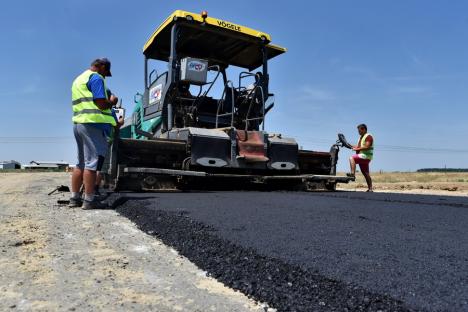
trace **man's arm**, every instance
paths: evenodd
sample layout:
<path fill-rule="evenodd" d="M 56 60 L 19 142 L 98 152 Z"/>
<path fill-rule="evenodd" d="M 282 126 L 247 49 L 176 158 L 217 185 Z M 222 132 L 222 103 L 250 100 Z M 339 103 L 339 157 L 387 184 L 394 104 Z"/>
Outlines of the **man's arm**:
<path fill-rule="evenodd" d="M 113 95 L 110 96 L 108 100 L 106 97 L 106 91 L 104 87 L 104 81 L 100 76 L 96 74 L 91 76 L 89 81 L 87 85 L 89 89 L 93 95 L 93 100 L 95 104 L 99 109 L 103 110 L 108 109 L 117 104 L 118 98 Z"/>
<path fill-rule="evenodd" d="M 358 151 L 369 150 L 371 147 L 373 140 L 374 139 L 370 136 L 368 136 L 365 141 L 364 144 L 365 145 L 360 147 L 354 146 L 353 149 L 354 151 Z"/>
<path fill-rule="evenodd" d="M 118 103 L 118 99 L 116 96 L 112 95 L 111 96 L 108 100 L 104 98 L 98 99 L 94 99 L 94 102 L 98 108 L 102 110 L 109 109 Z"/>
<path fill-rule="evenodd" d="M 369 150 L 370 148 L 370 143 L 366 141 L 364 144 L 364 146 L 358 147 L 357 146 L 353 148 L 354 151 L 358 151 Z"/>

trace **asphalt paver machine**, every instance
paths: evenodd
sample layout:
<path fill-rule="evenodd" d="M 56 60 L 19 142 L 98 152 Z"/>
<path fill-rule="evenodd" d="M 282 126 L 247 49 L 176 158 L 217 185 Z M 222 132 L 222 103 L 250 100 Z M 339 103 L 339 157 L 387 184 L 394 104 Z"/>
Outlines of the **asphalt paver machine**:
<path fill-rule="evenodd" d="M 274 105 L 274 96 L 269 88 L 268 64 L 271 59 L 286 52 L 285 48 L 272 44 L 269 34 L 219 19 L 208 17 L 206 12 L 199 14 L 179 10 L 172 13 L 154 32 L 144 46 L 144 93 L 135 95 L 136 107 L 121 129 L 112 144 L 105 181 L 114 190 L 209 189 L 250 189 L 254 188 L 306 190 L 319 187 L 334 191 L 337 182 L 349 183 L 351 177 L 335 175 L 340 143 L 333 144 L 328 152 L 301 150 L 295 139 L 265 131 L 265 118 Z M 149 60 L 167 61 L 167 71 L 159 74 L 149 70 Z M 235 77 L 228 77 L 226 69 L 231 66 L 240 69 Z M 211 94 L 217 89 L 221 96 L 215 97 Z M 245 85 L 249 78 L 252 83 Z"/>

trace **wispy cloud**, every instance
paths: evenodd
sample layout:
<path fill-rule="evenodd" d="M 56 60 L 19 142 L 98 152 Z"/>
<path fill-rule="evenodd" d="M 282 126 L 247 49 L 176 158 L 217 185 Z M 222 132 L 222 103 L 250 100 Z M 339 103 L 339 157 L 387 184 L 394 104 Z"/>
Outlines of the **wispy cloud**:
<path fill-rule="evenodd" d="M 39 92 L 40 90 L 39 85 L 36 83 L 32 82 L 15 90 L 0 90 L 0 97 L 3 96 L 16 96 L 23 95 L 23 96 L 35 94 Z"/>
<path fill-rule="evenodd" d="M 394 93 L 401 94 L 424 94 L 431 93 L 432 91 L 432 89 L 428 87 L 422 86 L 398 86 L 393 88 L 390 90 Z"/>
<path fill-rule="evenodd" d="M 451 79 L 459 77 L 467 77 L 468 73 L 454 73 L 452 74 L 437 74 L 415 75 L 406 75 L 390 76 L 386 78 L 387 80 L 392 81 L 407 81 L 428 80 L 434 80 Z"/>
<path fill-rule="evenodd" d="M 16 28 L 16 33 L 19 37 L 26 38 L 31 38 L 37 35 L 38 31 L 37 29 L 33 28 L 26 28 L 22 27 L 17 29 Z"/>
<path fill-rule="evenodd" d="M 35 83 L 31 83 L 23 87 L 20 91 L 20 93 L 24 94 L 24 95 L 37 93 L 39 90 L 39 88 L 37 84 Z"/>
<path fill-rule="evenodd" d="M 340 58 L 336 57 L 333 57 L 329 59 L 329 64 L 333 66 L 335 66 L 341 63 L 342 62 Z"/>
<path fill-rule="evenodd" d="M 419 66 L 424 66 L 425 64 L 418 56 L 414 55 L 410 55 L 410 58 L 413 64 Z"/>
<path fill-rule="evenodd" d="M 327 89 L 313 86 L 305 86 L 300 90 L 300 94 L 299 99 L 302 101 L 331 101 L 336 99 L 337 98 L 334 92 L 331 91 Z"/>
<path fill-rule="evenodd" d="M 323 86 L 309 85 L 304 85 L 290 91 L 287 97 L 294 100 L 293 105 L 283 105 L 279 106 L 276 112 L 281 114 L 286 113 L 295 126 L 299 125 L 308 126 L 313 122 L 320 122 L 320 118 L 324 113 L 336 115 L 339 114 L 339 102 L 343 99 L 337 93 L 329 88 Z"/>
<path fill-rule="evenodd" d="M 370 67 L 361 65 L 344 65 L 341 70 L 345 73 L 350 74 L 358 75 L 358 76 L 385 83 L 387 82 L 400 81 L 434 80 L 451 79 L 459 77 L 466 77 L 468 73 L 464 72 L 440 73 L 436 73 L 430 68 L 429 64 L 416 55 L 409 55 L 409 63 L 407 64 L 416 65 L 399 74 L 393 75 L 385 75 Z"/>
<path fill-rule="evenodd" d="M 400 95 L 435 95 L 434 88 L 430 86 L 434 80 L 447 79 L 453 78 L 456 74 L 422 74 L 408 75 L 404 74 L 391 76 L 392 75 L 384 75 L 379 73 L 371 68 L 363 66 L 344 66 L 342 70 L 347 73 L 358 75 L 374 83 L 382 92 L 386 92 L 387 94 Z M 411 62 L 422 66 L 423 62 L 416 56 L 412 54 L 411 58 Z"/>
<path fill-rule="evenodd" d="M 379 76 L 375 73 L 375 71 L 367 67 L 363 66 L 355 66 L 347 65 L 343 67 L 343 71 L 346 73 L 356 74 L 370 78 L 374 79 L 378 79 L 380 80 Z"/>

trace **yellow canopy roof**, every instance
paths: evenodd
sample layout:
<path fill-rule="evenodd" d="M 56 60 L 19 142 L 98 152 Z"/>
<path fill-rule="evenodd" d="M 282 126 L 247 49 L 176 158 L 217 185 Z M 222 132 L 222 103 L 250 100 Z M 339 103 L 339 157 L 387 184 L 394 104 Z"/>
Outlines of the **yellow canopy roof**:
<path fill-rule="evenodd" d="M 260 66 L 263 62 L 261 49 L 260 48 L 262 41 L 266 41 L 267 54 L 269 59 L 286 52 L 286 48 L 271 44 L 271 37 L 269 34 L 236 24 L 215 18 L 208 17 L 204 20 L 201 14 L 178 10 L 170 15 L 154 32 L 144 46 L 143 51 L 146 57 L 164 61 L 168 61 L 170 53 L 171 31 L 172 26 L 175 22 L 179 22 L 181 26 L 180 35 L 178 39 L 177 54 L 181 57 L 189 56 L 208 60 L 210 64 L 231 65 L 247 68 L 251 70 Z"/>

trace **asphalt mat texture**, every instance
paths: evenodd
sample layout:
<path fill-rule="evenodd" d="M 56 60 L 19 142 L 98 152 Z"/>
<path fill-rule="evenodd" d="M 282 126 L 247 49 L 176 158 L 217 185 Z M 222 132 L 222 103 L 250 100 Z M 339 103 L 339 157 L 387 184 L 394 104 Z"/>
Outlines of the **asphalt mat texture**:
<path fill-rule="evenodd" d="M 133 194 L 117 210 L 132 220 L 144 231 L 158 237 L 221 282 L 281 311 L 468 311 L 468 237 L 466 229 L 468 222 L 468 203 L 467 198 L 400 194 L 342 192 L 329 193 L 322 192 L 191 192 L 182 193 Z"/>

